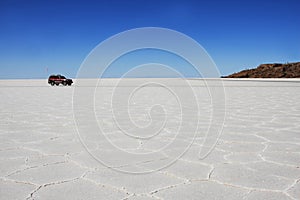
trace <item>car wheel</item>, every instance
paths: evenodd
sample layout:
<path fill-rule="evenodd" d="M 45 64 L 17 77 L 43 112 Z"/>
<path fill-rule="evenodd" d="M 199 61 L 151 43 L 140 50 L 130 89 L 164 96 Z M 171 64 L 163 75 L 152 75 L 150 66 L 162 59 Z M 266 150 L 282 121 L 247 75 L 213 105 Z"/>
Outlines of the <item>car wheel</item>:
<path fill-rule="evenodd" d="M 57 87 L 59 84 L 60 83 L 56 83 Z"/>
<path fill-rule="evenodd" d="M 68 83 L 68 86 L 71 86 L 72 83 Z"/>
<path fill-rule="evenodd" d="M 49 83 L 52 85 L 50 86 L 54 86 L 54 82 Z"/>
<path fill-rule="evenodd" d="M 68 84 L 65 82 L 61 83 L 65 86 Z"/>

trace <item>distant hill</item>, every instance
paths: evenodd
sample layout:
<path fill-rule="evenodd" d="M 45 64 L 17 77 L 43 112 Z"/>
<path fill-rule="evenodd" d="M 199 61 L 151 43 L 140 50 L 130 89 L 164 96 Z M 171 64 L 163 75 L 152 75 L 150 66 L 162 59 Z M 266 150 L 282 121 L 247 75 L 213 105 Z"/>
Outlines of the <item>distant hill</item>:
<path fill-rule="evenodd" d="M 262 64 L 257 67 L 258 68 L 253 69 L 249 69 L 245 70 L 226 76 L 222 76 L 222 78 L 300 78 L 300 62 L 295 62 L 297 63 L 278 64 L 280 63 L 268 64 Z"/>

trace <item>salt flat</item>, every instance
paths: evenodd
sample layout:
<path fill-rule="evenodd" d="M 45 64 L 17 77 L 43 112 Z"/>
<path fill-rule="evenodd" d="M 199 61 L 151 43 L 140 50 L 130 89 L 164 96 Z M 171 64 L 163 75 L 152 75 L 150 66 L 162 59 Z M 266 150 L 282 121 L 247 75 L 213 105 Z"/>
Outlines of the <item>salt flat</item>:
<path fill-rule="evenodd" d="M 178 79 L 125 79 L 117 89 L 118 79 L 104 79 L 97 87 L 88 81 L 81 85 L 77 80 L 72 87 L 49 86 L 46 80 L 0 80 L 0 199 L 181 199 L 300 199 L 300 79 L 224 79 L 222 84 L 216 79 L 201 80 L 197 79 L 182 80 Z M 211 91 L 224 91 L 224 102 L 218 100 L 220 105 L 212 106 Z M 84 97 L 89 97 L 87 92 L 93 92 L 93 100 L 85 105 Z M 188 95 L 191 87 L 197 101 L 197 106 Z M 92 113 L 87 112 L 90 105 L 93 109 Z M 201 157 L 201 152 L 209 153 Z M 199 120 L 195 120 L 195 112 Z M 168 89 L 174 89 L 175 93 Z"/>

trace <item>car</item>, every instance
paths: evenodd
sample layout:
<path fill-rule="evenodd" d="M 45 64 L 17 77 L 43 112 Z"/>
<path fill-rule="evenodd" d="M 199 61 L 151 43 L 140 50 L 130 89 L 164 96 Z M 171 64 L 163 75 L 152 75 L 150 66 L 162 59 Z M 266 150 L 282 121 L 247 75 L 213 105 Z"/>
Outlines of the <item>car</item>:
<path fill-rule="evenodd" d="M 72 79 L 67 79 L 65 76 L 61 75 L 57 74 L 59 75 L 50 75 L 48 79 L 48 84 L 52 85 L 52 86 L 61 84 L 65 86 L 67 85 L 71 86 L 73 82 Z"/>

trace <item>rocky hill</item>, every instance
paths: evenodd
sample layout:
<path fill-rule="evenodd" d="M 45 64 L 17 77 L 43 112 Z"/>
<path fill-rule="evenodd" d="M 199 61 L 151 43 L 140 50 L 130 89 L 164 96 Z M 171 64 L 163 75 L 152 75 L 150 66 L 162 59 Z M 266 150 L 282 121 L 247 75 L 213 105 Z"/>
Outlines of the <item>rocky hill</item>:
<path fill-rule="evenodd" d="M 262 64 L 257 67 L 258 68 L 253 69 L 249 69 L 238 72 L 227 76 L 223 76 L 222 78 L 300 78 L 300 62 L 295 62 L 297 63 L 278 64 L 280 63 L 268 64 Z"/>

